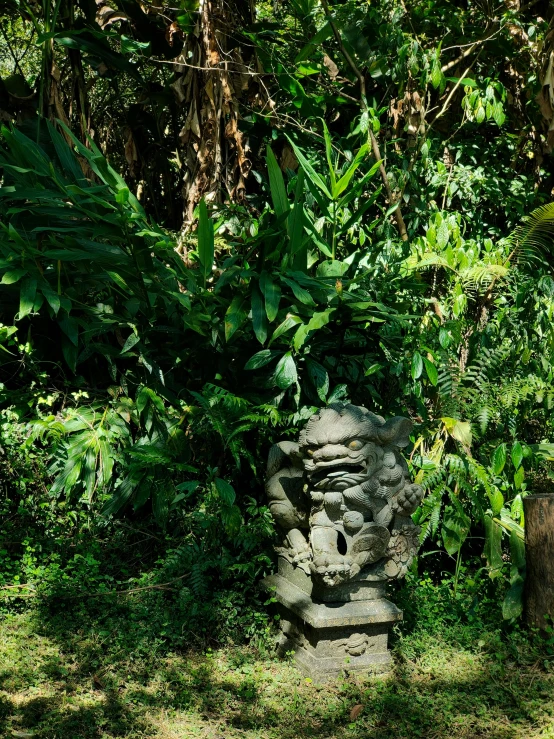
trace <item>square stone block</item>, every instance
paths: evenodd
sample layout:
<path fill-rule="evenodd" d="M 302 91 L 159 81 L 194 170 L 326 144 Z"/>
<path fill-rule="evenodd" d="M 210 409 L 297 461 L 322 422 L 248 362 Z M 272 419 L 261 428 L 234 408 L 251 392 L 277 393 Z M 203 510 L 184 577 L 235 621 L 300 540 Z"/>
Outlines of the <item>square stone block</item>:
<path fill-rule="evenodd" d="M 297 585 L 278 574 L 263 579 L 263 587 L 275 596 L 280 617 L 281 633 L 277 650 L 282 657 L 293 651 L 297 663 L 302 672 L 316 682 L 323 682 L 337 677 L 344 671 L 377 675 L 386 673 L 390 670 L 391 658 L 387 645 L 389 628 L 391 624 L 402 619 L 402 612 L 392 603 L 384 598 L 343 602 L 316 602 Z"/>

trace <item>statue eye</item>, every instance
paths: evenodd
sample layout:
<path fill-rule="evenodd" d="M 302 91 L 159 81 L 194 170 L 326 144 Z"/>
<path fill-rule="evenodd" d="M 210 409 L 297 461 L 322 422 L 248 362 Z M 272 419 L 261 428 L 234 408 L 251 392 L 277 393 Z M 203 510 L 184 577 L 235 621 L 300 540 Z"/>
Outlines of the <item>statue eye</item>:
<path fill-rule="evenodd" d="M 365 445 L 363 441 L 355 439 L 355 440 L 350 441 L 348 444 L 348 448 L 352 450 L 357 451 L 363 448 L 364 444 Z"/>

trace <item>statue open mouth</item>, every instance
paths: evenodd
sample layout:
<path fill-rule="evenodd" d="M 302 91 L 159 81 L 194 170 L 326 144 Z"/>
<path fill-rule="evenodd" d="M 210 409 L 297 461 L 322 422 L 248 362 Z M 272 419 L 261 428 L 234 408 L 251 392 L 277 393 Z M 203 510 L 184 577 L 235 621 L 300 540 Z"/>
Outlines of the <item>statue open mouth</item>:
<path fill-rule="evenodd" d="M 312 486 L 316 489 L 323 489 L 331 487 L 344 489 L 358 484 L 364 480 L 366 468 L 365 464 L 357 464 L 346 462 L 342 462 L 331 465 L 317 466 L 312 472 L 308 472 L 308 477 Z"/>

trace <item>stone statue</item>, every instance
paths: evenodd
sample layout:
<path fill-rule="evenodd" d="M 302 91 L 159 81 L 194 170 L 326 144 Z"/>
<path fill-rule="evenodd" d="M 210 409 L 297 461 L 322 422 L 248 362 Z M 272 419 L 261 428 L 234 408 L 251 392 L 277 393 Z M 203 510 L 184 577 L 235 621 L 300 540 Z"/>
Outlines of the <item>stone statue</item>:
<path fill-rule="evenodd" d="M 270 449 L 266 485 L 270 509 L 282 538 L 279 548 L 279 573 L 265 579 L 265 586 L 275 590 L 276 599 L 281 606 L 281 651 L 295 651 L 297 659 L 308 674 L 320 678 L 331 677 L 346 666 L 332 657 L 344 655 L 358 663 L 348 669 L 367 670 L 385 666 L 391 660 L 386 645 L 388 626 L 377 635 L 376 626 L 400 619 L 402 613 L 383 597 L 386 581 L 404 577 L 419 546 L 419 530 L 410 519 L 423 497 L 423 488 L 410 482 L 408 468 L 399 450 L 408 444 L 412 424 L 409 419 L 397 417 L 387 421 L 362 407 L 336 402 L 316 413 L 300 433 L 298 442 L 280 442 Z"/>

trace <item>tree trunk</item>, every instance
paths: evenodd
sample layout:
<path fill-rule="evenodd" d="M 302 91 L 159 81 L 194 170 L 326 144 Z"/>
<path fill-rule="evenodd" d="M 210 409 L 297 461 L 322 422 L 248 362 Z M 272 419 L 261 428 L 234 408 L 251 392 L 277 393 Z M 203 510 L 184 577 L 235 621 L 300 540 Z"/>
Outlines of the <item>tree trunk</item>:
<path fill-rule="evenodd" d="M 187 108 L 187 118 L 180 135 L 184 150 L 181 163 L 184 168 L 184 224 L 192 222 L 193 210 L 203 196 L 208 201 L 241 200 L 245 192 L 245 179 L 251 166 L 243 138 L 238 126 L 239 99 L 246 94 L 251 98 L 251 87 L 256 76 L 244 58 L 238 39 L 237 30 L 253 21 L 252 6 L 248 0 L 229 3 L 224 0 L 201 0 L 199 8 L 199 21 L 193 33 L 189 34 L 176 68 L 180 75 L 172 86 L 180 103 Z"/>
<path fill-rule="evenodd" d="M 554 618 L 554 494 L 537 494 L 524 497 L 526 552 L 526 583 L 525 587 L 526 617 L 527 623 L 531 626 L 545 629 L 548 624 L 547 617 Z"/>

